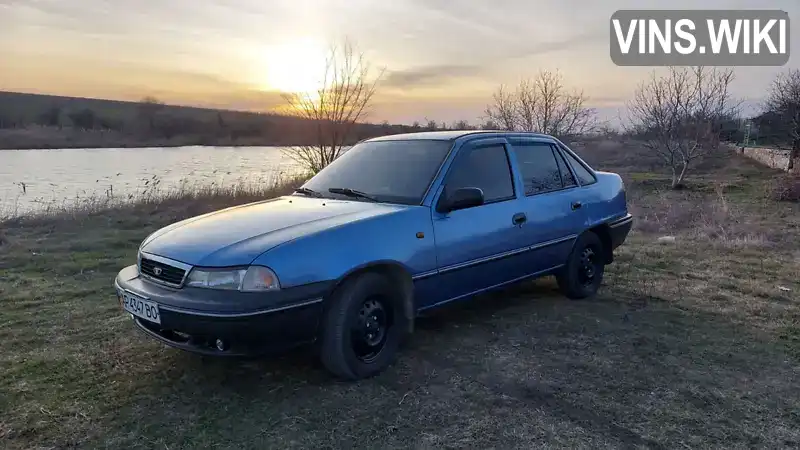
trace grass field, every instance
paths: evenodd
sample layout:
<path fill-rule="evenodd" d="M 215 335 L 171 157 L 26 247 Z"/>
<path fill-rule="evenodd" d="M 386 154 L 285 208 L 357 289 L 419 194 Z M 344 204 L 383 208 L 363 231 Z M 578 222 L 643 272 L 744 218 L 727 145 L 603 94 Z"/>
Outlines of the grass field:
<path fill-rule="evenodd" d="M 652 447 L 786 448 L 800 446 L 800 206 L 773 202 L 763 196 L 773 173 L 735 155 L 719 155 L 706 160 L 681 191 L 666 191 L 668 180 L 636 145 L 597 141 L 577 148 L 597 168 L 619 171 L 625 179 L 632 210 L 637 217 L 636 227 L 608 272 L 599 296 L 591 301 L 570 301 L 557 294 L 553 280 L 543 279 L 455 305 L 418 321 L 418 330 L 393 367 L 376 378 L 356 383 L 334 382 L 309 354 L 300 353 L 272 359 L 216 360 L 171 350 L 139 333 L 117 305 L 111 282 L 118 270 L 134 261 L 137 245 L 150 231 L 181 217 L 258 197 L 259 192 L 232 199 L 210 193 L 192 201 L 171 200 L 106 211 L 101 208 L 74 215 L 6 221 L 0 229 L 0 300 L 0 448 L 413 448 Z M 675 236 L 675 241 L 658 242 L 663 235 Z"/>

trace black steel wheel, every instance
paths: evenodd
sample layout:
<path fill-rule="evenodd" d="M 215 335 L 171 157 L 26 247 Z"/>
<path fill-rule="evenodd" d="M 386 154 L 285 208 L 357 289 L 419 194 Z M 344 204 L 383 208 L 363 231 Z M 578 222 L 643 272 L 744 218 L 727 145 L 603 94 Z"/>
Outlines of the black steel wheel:
<path fill-rule="evenodd" d="M 371 363 L 378 357 L 385 346 L 389 334 L 389 330 L 393 325 L 393 317 L 391 309 L 386 306 L 387 299 L 380 296 L 373 296 L 365 300 L 358 311 L 358 315 L 351 328 L 351 344 L 356 357 L 364 363 Z"/>
<path fill-rule="evenodd" d="M 399 287 L 387 276 L 374 272 L 366 272 L 354 276 L 343 283 L 326 302 L 325 314 L 322 320 L 319 351 L 321 360 L 326 369 L 339 378 L 350 380 L 357 380 L 373 376 L 383 371 L 395 361 L 396 354 L 407 327 L 404 311 L 404 298 Z"/>
<path fill-rule="evenodd" d="M 572 299 L 581 299 L 594 296 L 599 288 L 604 274 L 603 245 L 599 237 L 594 232 L 587 232 L 578 237 L 565 265 L 556 275 L 559 286 L 564 295 Z"/>
<path fill-rule="evenodd" d="M 590 286 L 594 283 L 595 275 L 597 271 L 596 255 L 594 249 L 590 247 L 585 247 L 581 253 L 580 260 L 580 269 L 578 273 L 578 276 L 582 286 Z"/>

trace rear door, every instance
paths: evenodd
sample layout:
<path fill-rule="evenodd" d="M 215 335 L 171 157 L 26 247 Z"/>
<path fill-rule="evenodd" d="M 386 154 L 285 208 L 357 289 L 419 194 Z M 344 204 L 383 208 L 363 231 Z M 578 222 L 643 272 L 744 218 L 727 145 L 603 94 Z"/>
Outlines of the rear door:
<path fill-rule="evenodd" d="M 586 228 L 587 217 L 580 196 L 581 192 L 574 175 L 553 143 L 540 139 L 522 139 L 512 141 L 513 153 L 516 163 L 524 184 L 523 207 L 528 219 L 522 228 L 526 242 L 533 246 L 532 251 L 526 253 L 527 257 L 526 262 L 534 272 L 545 271 L 565 263 L 575 238 Z"/>

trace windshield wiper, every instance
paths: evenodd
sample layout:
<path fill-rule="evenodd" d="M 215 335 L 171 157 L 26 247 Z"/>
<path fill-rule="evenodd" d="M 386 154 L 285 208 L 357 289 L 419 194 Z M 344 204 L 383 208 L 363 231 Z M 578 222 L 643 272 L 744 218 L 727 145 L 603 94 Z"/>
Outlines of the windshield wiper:
<path fill-rule="evenodd" d="M 295 192 L 313 197 L 320 198 L 324 196 L 320 193 L 314 190 L 308 188 L 302 187 L 295 189 Z"/>
<path fill-rule="evenodd" d="M 335 194 L 340 194 L 356 198 L 362 198 L 370 200 L 376 202 L 380 201 L 372 196 L 363 192 L 351 189 L 352 188 L 329 188 L 328 191 Z"/>

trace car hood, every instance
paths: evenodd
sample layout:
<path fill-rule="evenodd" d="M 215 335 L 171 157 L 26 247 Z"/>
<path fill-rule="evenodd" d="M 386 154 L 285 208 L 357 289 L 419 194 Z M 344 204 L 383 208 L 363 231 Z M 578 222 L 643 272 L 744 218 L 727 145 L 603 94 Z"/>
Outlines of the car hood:
<path fill-rule="evenodd" d="M 405 206 L 355 201 L 310 198 L 295 196 L 287 196 L 269 200 L 230 208 L 187 219 L 158 230 L 146 239 L 141 248 L 143 252 L 161 256 L 197 266 L 220 267 L 250 264 L 259 255 L 280 244 L 333 227 L 374 216 L 392 213 L 406 208 Z"/>

